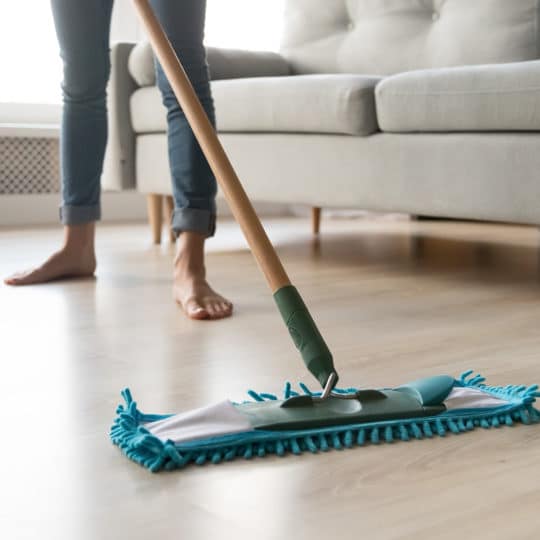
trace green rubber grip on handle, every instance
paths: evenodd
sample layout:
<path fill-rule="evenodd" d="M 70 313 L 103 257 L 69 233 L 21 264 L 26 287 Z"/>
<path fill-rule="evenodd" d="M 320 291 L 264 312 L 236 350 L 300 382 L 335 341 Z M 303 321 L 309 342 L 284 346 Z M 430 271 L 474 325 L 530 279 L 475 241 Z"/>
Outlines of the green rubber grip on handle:
<path fill-rule="evenodd" d="M 278 289 L 274 294 L 274 299 L 296 347 L 300 352 L 306 366 L 324 388 L 332 372 L 336 375 L 336 383 L 338 377 L 334 367 L 333 358 L 331 353 L 317 327 L 297 289 L 292 284 Z"/>

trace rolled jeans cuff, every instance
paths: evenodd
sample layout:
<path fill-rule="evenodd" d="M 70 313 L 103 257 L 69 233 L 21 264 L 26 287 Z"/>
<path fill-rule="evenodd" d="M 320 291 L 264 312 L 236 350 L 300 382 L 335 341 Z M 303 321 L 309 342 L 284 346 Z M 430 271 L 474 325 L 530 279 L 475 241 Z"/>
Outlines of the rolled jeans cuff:
<path fill-rule="evenodd" d="M 177 236 L 184 231 L 196 232 L 206 237 L 214 236 L 216 224 L 216 215 L 214 211 L 201 209 L 189 208 L 176 208 L 173 213 L 171 223 L 171 227 Z"/>
<path fill-rule="evenodd" d="M 62 225 L 78 225 L 98 221 L 101 217 L 101 210 L 100 205 L 77 206 L 69 205 L 62 205 L 59 209 L 59 214 Z"/>

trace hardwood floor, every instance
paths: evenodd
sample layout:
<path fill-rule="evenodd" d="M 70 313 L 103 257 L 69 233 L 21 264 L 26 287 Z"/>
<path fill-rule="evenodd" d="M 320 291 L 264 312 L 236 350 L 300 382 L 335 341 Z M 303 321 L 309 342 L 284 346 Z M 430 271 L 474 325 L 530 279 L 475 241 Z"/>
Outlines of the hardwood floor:
<path fill-rule="evenodd" d="M 303 539 L 364 537 L 382 539 L 530 539 L 538 537 L 540 493 L 540 426 L 494 429 L 420 442 L 398 443 L 296 457 L 255 459 L 155 475 L 127 460 L 107 439 L 121 389 L 129 385 L 142 411 L 175 412 L 225 398 L 242 399 L 248 388 L 279 393 L 285 380 L 312 382 L 291 343 L 262 278 L 234 223 L 224 223 L 209 246 L 208 267 L 212 283 L 235 302 L 235 317 L 219 322 L 188 322 L 170 298 L 172 250 L 167 244 L 152 247 L 147 225 L 101 226 L 98 235 L 98 267 L 97 278 L 16 289 L 0 285 L 0 414 L 2 426 L 0 472 L 0 537 L 4 539 L 208 539 L 212 538 Z M 540 234 L 536 228 L 451 222 L 416 222 L 382 219 L 325 221 L 321 235 L 314 240 L 307 220 L 269 220 L 268 227 L 294 283 L 298 286 L 334 353 L 342 385 L 389 386 L 431 374 L 456 374 L 473 367 L 494 384 L 540 383 Z M 0 230 L 0 276 L 39 261 L 58 245 L 59 229 Z"/>

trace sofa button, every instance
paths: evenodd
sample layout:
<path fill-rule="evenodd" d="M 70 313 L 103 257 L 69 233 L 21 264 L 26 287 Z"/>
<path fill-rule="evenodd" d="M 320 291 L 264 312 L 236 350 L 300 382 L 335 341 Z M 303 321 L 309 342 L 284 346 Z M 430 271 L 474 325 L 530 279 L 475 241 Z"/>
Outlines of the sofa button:
<path fill-rule="evenodd" d="M 440 17 L 440 14 L 437 12 L 433 12 L 432 15 L 432 19 L 433 21 L 437 21 Z"/>
<path fill-rule="evenodd" d="M 355 26 L 353 21 L 350 21 L 347 26 L 347 27 L 349 31 L 353 30 Z"/>

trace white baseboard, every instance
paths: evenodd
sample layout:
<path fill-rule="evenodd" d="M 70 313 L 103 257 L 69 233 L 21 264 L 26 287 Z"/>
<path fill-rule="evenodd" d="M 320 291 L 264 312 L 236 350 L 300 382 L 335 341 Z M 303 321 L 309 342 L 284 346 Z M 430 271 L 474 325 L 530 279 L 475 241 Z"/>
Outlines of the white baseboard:
<path fill-rule="evenodd" d="M 8 195 L 0 195 L 0 226 L 7 227 L 17 227 L 21 226 L 55 224 L 59 221 L 58 209 L 60 200 L 60 194 L 26 194 L 22 195 L 10 194 Z M 106 192 L 102 194 L 102 221 L 107 222 L 136 221 L 146 221 L 147 217 L 145 196 L 137 191 L 125 191 L 121 192 Z M 291 216 L 290 208 L 286 205 L 279 205 L 268 203 L 258 203 L 254 205 L 260 215 L 269 216 Z M 223 200 L 218 199 L 218 214 L 225 216 L 231 216 L 230 211 Z"/>
<path fill-rule="evenodd" d="M 59 222 L 59 212 L 60 194 L 10 194 L 0 196 L 0 226 L 8 226 L 13 227 L 20 226 L 54 224 Z M 146 207 L 145 198 L 138 193 L 134 192 L 108 193 L 102 194 L 102 220 L 108 222 L 121 221 L 132 221 L 146 219 Z"/>

